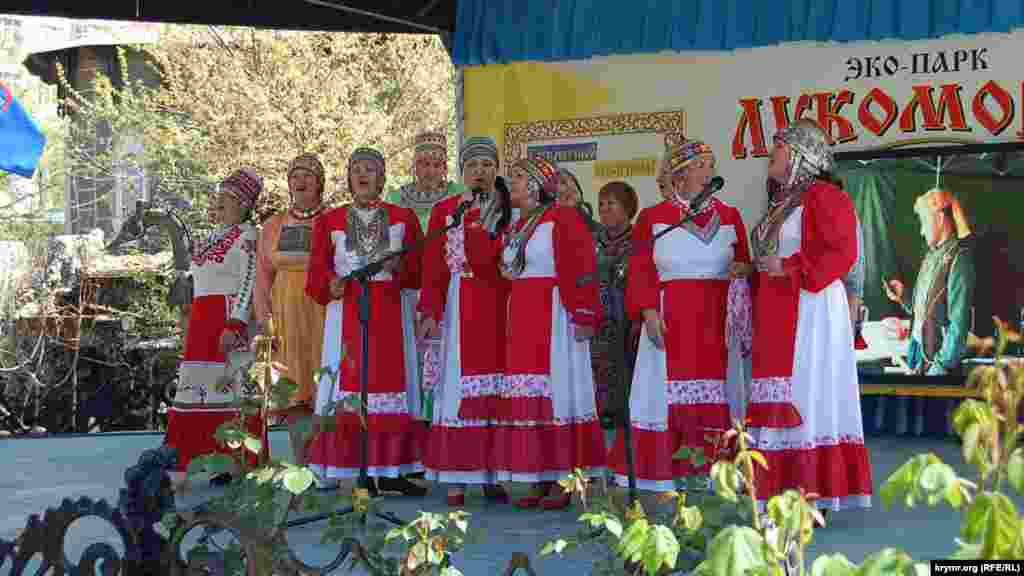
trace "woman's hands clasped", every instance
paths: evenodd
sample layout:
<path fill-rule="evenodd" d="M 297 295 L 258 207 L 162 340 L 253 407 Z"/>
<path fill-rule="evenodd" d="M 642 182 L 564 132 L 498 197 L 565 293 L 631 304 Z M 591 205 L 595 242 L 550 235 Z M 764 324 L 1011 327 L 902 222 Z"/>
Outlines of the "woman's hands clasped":
<path fill-rule="evenodd" d="M 782 263 L 782 259 L 777 256 L 765 256 L 756 261 L 756 267 L 758 271 L 767 273 L 772 276 L 784 276 L 785 272 Z"/>

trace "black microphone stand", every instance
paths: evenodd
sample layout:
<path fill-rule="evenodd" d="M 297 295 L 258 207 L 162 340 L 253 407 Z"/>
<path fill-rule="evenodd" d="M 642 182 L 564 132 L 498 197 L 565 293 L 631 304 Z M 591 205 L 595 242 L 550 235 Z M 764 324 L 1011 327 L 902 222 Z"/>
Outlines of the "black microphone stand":
<path fill-rule="evenodd" d="M 360 412 L 363 424 L 361 428 L 360 441 L 361 462 L 357 486 L 364 490 L 369 490 L 370 486 L 368 474 L 368 429 L 367 425 L 369 344 L 370 298 L 369 284 L 371 279 L 383 270 L 387 262 L 410 253 L 420 252 L 429 244 L 460 224 L 465 211 L 470 207 L 472 201 L 463 201 L 452 215 L 452 221 L 448 225 L 429 234 L 419 242 L 396 251 L 388 253 L 378 260 L 353 271 L 340 279 L 344 281 L 357 281 L 362 289 L 358 299 L 362 349 L 362 362 L 360 374 Z M 299 526 L 327 519 L 331 514 L 323 513 L 289 521 L 285 524 L 289 528 Z M 373 511 L 374 515 L 397 526 L 403 526 L 407 523 L 389 512 Z M 337 510 L 334 514 L 341 516 L 356 512 L 355 506 L 348 506 Z M 365 524 L 367 517 L 366 512 L 361 512 L 361 520 Z"/>
<path fill-rule="evenodd" d="M 631 323 L 625 311 L 625 293 L 627 282 L 627 261 L 632 250 L 618 256 L 610 268 L 612 273 L 611 284 L 614 292 L 619 293 L 612 300 L 612 312 L 615 317 L 617 337 L 616 345 L 618 368 L 617 373 L 619 390 L 623 391 L 625 400 L 623 403 L 621 420 L 623 429 L 628 483 L 628 503 L 631 507 L 636 499 L 636 476 L 634 452 L 632 441 L 630 406 L 631 376 L 632 372 L 629 361 L 629 344 Z M 680 221 L 657 233 L 643 248 L 651 250 L 658 239 L 690 222 L 711 194 L 707 194 L 702 198 L 698 198 L 693 207 Z"/>

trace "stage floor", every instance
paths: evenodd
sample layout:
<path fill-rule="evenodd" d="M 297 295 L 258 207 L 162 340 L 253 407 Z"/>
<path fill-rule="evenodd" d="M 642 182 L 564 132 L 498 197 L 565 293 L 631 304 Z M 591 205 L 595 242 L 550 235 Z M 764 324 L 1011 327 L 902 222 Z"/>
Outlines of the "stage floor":
<path fill-rule="evenodd" d="M 141 451 L 160 445 L 161 435 L 147 433 L 124 433 L 60 438 L 0 439 L 0 459 L 5 473 L 0 477 L 0 537 L 11 539 L 24 527 L 28 516 L 59 505 L 63 498 L 89 497 L 115 503 L 125 468 L 135 463 Z M 875 488 L 874 509 L 830 514 L 828 528 L 816 532 L 810 555 L 841 552 L 855 562 L 884 547 L 900 546 L 918 560 L 948 557 L 954 550 L 954 538 L 958 537 L 959 517 L 946 508 L 906 510 L 900 507 L 884 512 L 878 493 L 880 483 L 902 463 L 919 452 L 932 451 L 959 470 L 965 471 L 958 444 L 951 440 L 899 437 L 874 437 L 868 439 L 874 473 Z M 594 550 L 578 550 L 566 559 L 542 559 L 535 557 L 544 543 L 560 535 L 575 536 L 579 525 L 576 521 L 581 511 L 577 509 L 555 512 L 518 510 L 511 506 L 487 504 L 478 494 L 468 496 L 465 509 L 471 513 L 470 526 L 485 533 L 484 540 L 456 557 L 456 565 L 468 576 L 502 573 L 514 552 L 529 554 L 538 575 L 564 573 L 586 574 L 597 557 Z M 318 544 L 326 522 L 295 528 L 288 537 L 299 556 L 308 562 L 321 565 L 335 556 L 335 547 Z M 382 500 L 385 509 L 411 521 L 419 510 L 439 512 L 447 510 L 444 486 L 435 486 L 424 500 L 388 496 Z M 109 535 L 113 545 L 116 535 L 100 520 L 81 521 L 68 533 L 67 554 L 75 562 L 85 545 Z M 271 432 L 271 448 L 274 454 L 288 454 L 288 442 L 285 432 Z M 210 495 L 210 488 L 199 489 L 189 500 Z M 1016 498 L 1019 507 L 1024 505 L 1024 499 Z M 0 573 L 6 573 L 8 566 L 0 566 Z"/>

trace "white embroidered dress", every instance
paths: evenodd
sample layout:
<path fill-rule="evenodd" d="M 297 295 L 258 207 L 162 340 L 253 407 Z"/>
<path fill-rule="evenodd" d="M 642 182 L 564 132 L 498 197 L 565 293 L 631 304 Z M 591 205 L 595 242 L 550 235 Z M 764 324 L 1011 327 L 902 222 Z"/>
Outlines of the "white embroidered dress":
<path fill-rule="evenodd" d="M 803 192 L 801 202 L 780 225 L 777 251 L 787 275 L 778 277 L 759 271 L 754 296 L 754 331 L 750 403 L 747 416 L 754 440 L 753 447 L 763 453 L 768 463 L 768 470 L 757 468 L 758 499 L 761 506 L 772 496 L 797 487 L 818 495 L 815 506 L 829 510 L 871 506 L 872 480 L 869 459 L 864 439 L 853 335 L 844 280 L 857 261 L 857 223 L 853 206 L 846 194 L 831 184 L 816 182 Z"/>
<path fill-rule="evenodd" d="M 239 366 L 228 366 L 220 345 L 221 336 L 226 329 L 242 330 L 248 324 L 255 277 L 258 230 L 249 224 L 240 224 L 215 234 L 197 247 L 191 264 L 194 292 L 187 330 L 184 355 L 179 371 L 179 381 L 174 401 L 168 412 L 167 443 L 178 449 L 178 468 L 185 469 L 193 457 L 222 450 L 212 437 L 219 425 L 237 416 L 239 408 Z M 262 433 L 262 422 L 252 430 Z"/>
<path fill-rule="evenodd" d="M 730 306 L 736 307 L 731 289 L 730 264 L 750 262 L 747 237 L 740 213 L 733 207 L 715 199 L 685 227 L 677 228 L 657 239 L 651 251 L 651 238 L 678 222 L 683 215 L 679 204 L 668 200 L 641 212 L 634 229 L 634 250 L 631 258 L 625 298 L 631 317 L 640 322 L 643 309 L 658 309 L 665 325 L 664 349 L 657 348 L 648 337 L 646 326 L 642 328 L 630 395 L 630 407 L 637 488 L 662 492 L 676 489 L 675 479 L 707 473 L 711 461 L 716 455 L 717 441 L 710 441 L 730 427 L 729 393 L 726 388 L 731 360 L 743 355 L 730 353 L 730 348 L 743 346 L 742 323 L 729 316 Z M 611 458 L 618 484 L 627 485 L 624 437 L 620 431 Z M 672 458 L 682 446 L 704 449 L 705 465 L 695 467 L 687 460 Z"/>
<path fill-rule="evenodd" d="M 359 435 L 362 429 L 358 412 L 363 362 L 359 296 L 362 289 L 357 281 L 346 281 L 344 295 L 340 300 L 333 300 L 328 290 L 331 279 L 344 276 L 366 265 L 357 251 L 350 249 L 347 227 L 350 207 L 345 206 L 325 214 L 315 223 L 306 292 L 327 307 L 321 365 L 328 371 L 319 380 L 315 412 L 319 417 L 334 413 L 337 423 L 335 430 L 321 433 L 315 437 L 307 451 L 311 468 L 324 478 L 352 478 L 358 475 L 361 462 Z M 422 470 L 423 425 L 415 420 L 419 405 L 417 381 L 409 376 L 417 371 L 416 348 L 409 342 L 407 327 L 413 324 L 412 310 L 402 304 L 402 290 L 414 290 L 419 288 L 419 258 L 403 258 L 396 273 L 384 270 L 373 276 L 368 283 L 370 295 L 367 425 L 369 432 L 368 475 L 375 477 L 394 477 Z M 418 220 L 411 210 L 383 203 L 387 216 L 387 246 L 392 251 L 417 242 L 422 237 Z"/>

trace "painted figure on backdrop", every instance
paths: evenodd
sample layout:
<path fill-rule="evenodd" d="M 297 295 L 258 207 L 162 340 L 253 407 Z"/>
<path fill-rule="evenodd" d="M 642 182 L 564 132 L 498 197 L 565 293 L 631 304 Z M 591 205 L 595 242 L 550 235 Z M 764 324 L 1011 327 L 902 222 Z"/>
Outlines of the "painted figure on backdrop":
<path fill-rule="evenodd" d="M 596 269 L 596 251 L 592 236 L 576 209 L 555 205 L 559 179 L 557 168 L 547 160 L 537 157 L 518 161 L 511 169 L 510 204 L 521 211 L 518 220 L 504 235 L 500 269 L 508 284 L 505 375 L 494 400 L 494 418 L 497 422 L 492 467 L 499 481 L 529 482 L 535 485 L 529 496 L 516 501 L 519 507 L 564 508 L 570 504 L 569 494 L 560 493 L 556 482 L 578 468 L 589 474 L 601 474 L 606 462 L 605 444 L 596 411 L 589 343 L 602 319 Z"/>
<path fill-rule="evenodd" d="M 369 438 L 368 467 L 372 491 L 398 491 L 408 495 L 424 496 L 427 490 L 401 476 L 422 471 L 421 451 L 424 429 L 411 409 L 409 399 L 416 393 L 407 375 L 416 363 L 416 349 L 409 345 L 403 329 L 415 321 L 402 306 L 402 290 L 420 289 L 420 259 L 417 255 L 388 260 L 383 270 L 370 279 L 369 362 L 364 366 L 358 301 L 363 288 L 360 282 L 345 278 L 348 274 L 422 239 L 419 221 L 412 210 L 380 201 L 386 176 L 384 156 L 372 148 L 359 148 L 350 155 L 348 166 L 348 185 L 354 202 L 323 214 L 314 223 L 310 261 L 305 288 L 309 296 L 327 308 L 321 365 L 338 377 L 322 376 L 317 389 L 315 413 L 323 418 L 333 403 L 336 423 L 334 431 L 322 430 L 322 418 L 316 419 L 319 432 L 307 450 L 308 463 L 322 478 L 341 479 L 358 477 L 361 462 L 360 439 L 362 428 L 358 406 L 352 402 L 360 397 L 362 370 L 367 370 L 369 391 L 366 423 Z"/>
<path fill-rule="evenodd" d="M 426 230 L 434 207 L 447 198 L 459 196 L 462 192 L 460 185 L 448 180 L 448 157 L 446 136 L 441 133 L 427 131 L 416 136 L 413 167 L 414 181 L 391 192 L 389 200 L 393 204 L 413 210 L 420 222 L 421 230 Z M 435 387 L 440 361 L 439 338 L 417 341 L 414 324 L 403 327 L 407 346 L 417 348 L 417 364 L 408 376 L 416 393 L 410 397 L 411 409 L 416 418 L 430 423 L 433 400 L 430 391 Z M 402 293 L 404 310 L 415 317 L 419 295 L 419 290 L 404 289 Z"/>
<path fill-rule="evenodd" d="M 498 148 L 491 138 L 471 137 L 466 140 L 460 153 L 460 166 L 466 191 L 464 195 L 449 198 L 435 205 L 431 216 L 429 234 L 451 225 L 454 214 L 463 203 L 470 203 L 459 224 L 429 244 L 424 254 L 422 288 L 419 309 L 422 315 L 420 338 L 440 338 L 442 357 L 439 382 L 434 391 L 434 408 L 424 458 L 427 479 L 449 484 L 448 503 L 452 506 L 464 506 L 466 484 L 482 485 L 488 499 L 507 502 L 508 498 L 491 468 L 491 451 L 494 445 L 493 420 L 496 396 L 503 378 L 505 359 L 505 321 L 507 288 L 497 271 L 502 246 L 500 236 L 511 220 L 509 192 L 502 181 L 497 187 Z"/>
<path fill-rule="evenodd" d="M 858 260 L 857 219 L 851 199 L 832 182 L 833 159 L 828 137 L 812 120 L 803 119 L 776 134 L 767 176 L 781 184 L 761 221 L 752 232 L 752 246 L 755 259 L 753 348 L 750 402 L 746 413 L 756 448 L 766 456 L 768 469 L 757 468 L 758 503 L 761 508 L 771 496 L 793 488 L 819 495 L 814 504 L 822 511 L 871 506 L 872 483 L 869 457 L 864 442 L 853 334 L 844 282 Z"/>
<path fill-rule="evenodd" d="M 617 181 L 603 185 L 599 193 L 599 211 L 600 223 L 596 235 L 598 273 L 600 278 L 600 295 L 605 318 L 591 343 L 591 359 L 594 376 L 596 402 L 603 426 L 611 430 L 617 421 L 627 398 L 627 390 L 619 390 L 619 333 L 620 319 L 617 311 L 625 311 L 623 283 L 616 281 L 616 264 L 627 258 L 632 244 L 632 222 L 637 213 L 639 200 L 636 192 L 628 183 Z M 639 334 L 639 324 L 637 330 L 631 331 L 627 346 L 626 358 L 631 372 L 636 349 L 635 335 Z"/>
<path fill-rule="evenodd" d="M 708 186 L 715 173 L 715 157 L 710 147 L 699 141 L 686 141 L 673 147 L 668 159 L 673 193 L 671 198 L 641 212 L 634 228 L 626 294 L 629 316 L 643 322 L 629 402 L 638 488 L 659 492 L 675 490 L 677 480 L 688 479 L 691 490 L 707 489 L 708 471 L 721 435 L 731 424 L 726 386 L 730 347 L 744 347 L 749 336 L 750 291 L 746 279 L 752 271 L 746 232 L 739 210 L 713 197 L 699 206 L 691 206 L 690 201 Z M 620 430 L 611 457 L 618 483 L 625 485 L 627 481 L 624 435 Z M 702 465 L 673 457 L 681 447 L 702 448 L 706 460 Z M 654 236 L 688 216 L 693 219 L 650 244 Z"/>
<path fill-rule="evenodd" d="M 262 227 L 256 270 L 254 301 L 255 321 L 262 323 L 272 314 L 279 342 L 273 356 L 275 362 L 283 366 L 282 375 L 299 386 L 289 406 L 281 407 L 290 427 L 289 434 L 293 455 L 298 465 L 305 465 L 305 440 L 295 426 L 298 419 L 312 416 L 315 390 L 314 374 L 320 367 L 325 311 L 324 306 L 306 296 L 304 288 L 309 259 L 313 225 L 323 209 L 325 176 L 323 165 L 315 154 L 301 154 L 292 161 L 288 170 L 288 185 L 291 203 L 289 210 L 272 216 Z"/>
<path fill-rule="evenodd" d="M 902 307 L 912 318 L 908 365 L 916 374 L 943 375 L 958 371 L 966 349 L 967 335 L 971 328 L 971 312 L 975 283 L 975 267 L 969 239 L 971 233 L 959 201 L 947 190 L 933 189 L 917 198 L 913 209 L 921 221 L 921 233 L 929 249 L 921 265 L 912 297 L 908 302 L 906 289 L 900 280 L 882 280 L 887 296 Z"/>
<path fill-rule="evenodd" d="M 217 227 L 193 252 L 191 267 L 194 291 L 178 385 L 173 404 L 169 409 L 165 443 L 178 451 L 178 466 L 174 481 L 182 483 L 189 464 L 196 457 L 216 452 L 229 452 L 214 439 L 217 428 L 226 422 L 239 417 L 240 367 L 230 363 L 230 352 L 246 347 L 257 258 L 258 230 L 247 221 L 263 189 L 263 180 L 252 169 L 240 169 L 222 181 L 210 202 L 211 216 Z M 263 438 L 263 445 L 267 446 L 264 417 L 247 418 L 246 425 L 250 433 Z M 214 483 L 224 483 L 230 478 L 227 474 L 214 477 Z"/>

